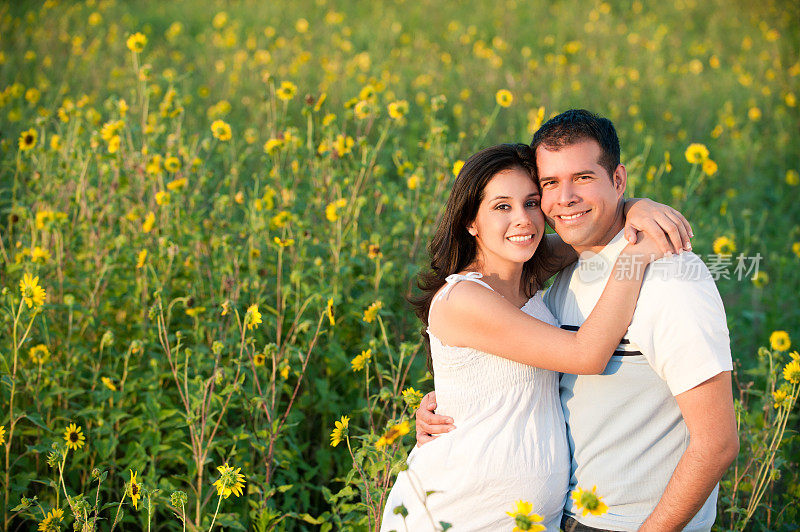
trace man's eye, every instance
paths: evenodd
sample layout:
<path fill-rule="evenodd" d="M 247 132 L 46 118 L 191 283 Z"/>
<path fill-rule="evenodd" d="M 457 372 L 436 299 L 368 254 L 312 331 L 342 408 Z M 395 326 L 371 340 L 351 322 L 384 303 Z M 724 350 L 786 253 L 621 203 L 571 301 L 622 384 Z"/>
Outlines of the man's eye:
<path fill-rule="evenodd" d="M 540 181 L 540 186 L 543 188 L 547 187 L 554 184 L 554 181 L 542 181 L 541 183 Z"/>
<path fill-rule="evenodd" d="M 582 175 L 577 177 L 578 180 L 586 180 L 591 179 L 591 176 L 589 175 Z"/>

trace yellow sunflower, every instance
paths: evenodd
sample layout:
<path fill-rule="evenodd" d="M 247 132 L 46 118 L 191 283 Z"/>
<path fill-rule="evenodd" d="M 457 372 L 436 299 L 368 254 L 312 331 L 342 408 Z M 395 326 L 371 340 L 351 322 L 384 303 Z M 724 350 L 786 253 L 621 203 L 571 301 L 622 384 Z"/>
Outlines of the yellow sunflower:
<path fill-rule="evenodd" d="M 347 434 L 347 430 L 349 426 L 349 416 L 342 416 L 339 421 L 335 421 L 335 427 L 331 433 L 330 437 L 331 439 L 331 446 L 335 447 L 344 439 Z"/>
<path fill-rule="evenodd" d="M 409 108 L 409 103 L 405 100 L 400 100 L 392 102 L 388 105 L 388 112 L 390 117 L 395 120 L 399 120 L 403 118 L 408 112 Z"/>
<path fill-rule="evenodd" d="M 772 333 L 769 340 L 771 348 L 774 350 L 783 352 L 788 350 L 791 346 L 791 342 L 789 334 L 783 330 L 777 330 Z"/>
<path fill-rule="evenodd" d="M 333 298 L 329 298 L 327 302 L 326 309 L 326 314 L 329 320 L 330 326 L 334 326 L 335 324 L 335 319 L 333 311 Z"/>
<path fill-rule="evenodd" d="M 232 137 L 232 131 L 230 125 L 223 121 L 218 119 L 213 122 L 211 126 L 211 130 L 214 137 L 222 141 L 229 141 Z"/>
<path fill-rule="evenodd" d="M 18 143 L 20 151 L 26 151 L 32 149 L 36 145 L 38 137 L 38 133 L 35 129 L 31 128 L 31 129 L 21 132 Z"/>
<path fill-rule="evenodd" d="M 241 468 L 233 468 L 226 463 L 216 468 L 221 475 L 219 479 L 213 483 L 217 490 L 217 494 L 222 497 L 227 499 L 232 494 L 238 497 L 242 495 L 242 489 L 245 484 L 245 477 L 240 472 Z"/>
<path fill-rule="evenodd" d="M 704 145 L 699 143 L 691 143 L 687 148 L 685 152 L 685 157 L 687 161 L 692 164 L 702 164 L 709 156 L 709 152 L 708 148 Z"/>
<path fill-rule="evenodd" d="M 601 500 L 602 498 L 597 496 L 596 491 L 597 487 L 595 485 L 590 492 L 579 487 L 572 492 L 572 497 L 578 509 L 582 511 L 582 515 L 585 516 L 590 513 L 595 516 L 602 515 L 608 511 L 607 505 Z"/>
<path fill-rule="evenodd" d="M 247 310 L 245 317 L 245 323 L 248 330 L 255 328 L 262 323 L 262 314 L 259 312 L 257 304 L 252 304 Z"/>
<path fill-rule="evenodd" d="M 496 97 L 496 103 L 502 107 L 508 107 L 512 104 L 513 100 L 513 95 L 509 90 L 505 89 L 497 90 Z"/>
<path fill-rule="evenodd" d="M 376 443 L 376 447 L 379 449 L 392 444 L 399 438 L 407 434 L 410 430 L 409 422 L 407 420 L 390 427 L 384 435 L 382 435 Z"/>
<path fill-rule="evenodd" d="M 45 302 L 46 292 L 38 283 L 38 276 L 33 276 L 27 273 L 25 273 L 19 285 L 22 297 L 28 308 L 38 308 Z"/>
<path fill-rule="evenodd" d="M 283 81 L 280 87 L 276 90 L 276 94 L 279 99 L 283 101 L 288 101 L 292 99 L 297 91 L 297 87 L 294 83 L 287 81 Z"/>
<path fill-rule="evenodd" d="M 546 530 L 546 527 L 537 523 L 543 521 L 543 516 L 533 513 L 533 505 L 529 502 L 520 500 L 515 503 L 514 511 L 505 513 L 515 520 L 515 526 L 512 532 L 532 531 L 537 532 Z"/>
<path fill-rule="evenodd" d="M 367 323 L 371 323 L 377 318 L 378 312 L 382 307 L 382 301 L 376 301 L 370 305 L 364 312 L 363 321 Z"/>
<path fill-rule="evenodd" d="M 38 524 L 38 532 L 58 532 L 60 529 L 60 524 L 63 519 L 64 511 L 61 509 L 56 508 L 47 513 L 46 517 Z"/>
<path fill-rule="evenodd" d="M 784 366 L 783 373 L 784 379 L 792 384 L 796 384 L 800 383 L 800 360 L 794 359 Z"/>
<path fill-rule="evenodd" d="M 127 495 L 131 498 L 134 508 L 138 510 L 138 502 L 141 496 L 141 485 L 137 478 L 139 472 L 133 472 L 132 469 L 129 469 L 130 473 L 130 480 L 127 489 Z"/>
<path fill-rule="evenodd" d="M 73 423 L 66 428 L 64 435 L 64 439 L 68 448 L 73 450 L 77 450 L 85 444 L 85 437 L 82 432 L 82 428 Z"/>
<path fill-rule="evenodd" d="M 129 36 L 126 42 L 128 49 L 134 52 L 138 53 L 142 52 L 144 48 L 147 43 L 147 39 L 145 35 L 140 32 L 138 32 Z"/>

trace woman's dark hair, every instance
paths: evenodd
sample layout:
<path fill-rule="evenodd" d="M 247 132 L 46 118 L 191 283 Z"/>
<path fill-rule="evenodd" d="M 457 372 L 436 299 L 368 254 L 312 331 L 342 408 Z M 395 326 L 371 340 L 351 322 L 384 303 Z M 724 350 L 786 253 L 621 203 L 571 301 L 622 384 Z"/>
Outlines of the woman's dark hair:
<path fill-rule="evenodd" d="M 473 155 L 467 160 L 457 176 L 438 226 L 428 247 L 431 269 L 418 275 L 417 284 L 422 294 L 408 298 L 412 307 L 424 325 L 422 334 L 425 340 L 428 357 L 428 369 L 433 374 L 432 360 L 430 353 L 430 340 L 426 331 L 431 303 L 436 292 L 445 284 L 447 276 L 462 271 L 476 260 L 477 247 L 475 239 L 468 231 L 468 226 L 475 220 L 487 184 L 497 173 L 518 167 L 528 173 L 535 184 L 535 154 L 529 145 L 519 144 L 502 144 L 484 149 Z M 524 264 L 521 282 L 526 295 L 530 297 L 539 289 L 543 280 L 544 266 L 552 255 L 543 238 L 533 257 Z"/>

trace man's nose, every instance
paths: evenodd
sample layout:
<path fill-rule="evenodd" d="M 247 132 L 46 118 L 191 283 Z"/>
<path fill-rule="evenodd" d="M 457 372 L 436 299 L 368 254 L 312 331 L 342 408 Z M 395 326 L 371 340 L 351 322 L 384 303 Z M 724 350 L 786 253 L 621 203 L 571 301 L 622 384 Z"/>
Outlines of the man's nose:
<path fill-rule="evenodd" d="M 559 190 L 559 195 L 558 200 L 560 204 L 567 205 L 575 204 L 578 200 L 575 190 L 572 184 L 568 182 L 562 185 Z"/>

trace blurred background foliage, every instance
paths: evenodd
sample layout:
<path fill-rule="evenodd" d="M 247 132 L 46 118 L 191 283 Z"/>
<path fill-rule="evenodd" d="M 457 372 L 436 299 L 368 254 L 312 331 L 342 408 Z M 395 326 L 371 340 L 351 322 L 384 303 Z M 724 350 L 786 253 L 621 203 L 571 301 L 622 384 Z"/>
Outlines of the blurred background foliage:
<path fill-rule="evenodd" d="M 693 224 L 695 253 L 729 263 L 717 283 L 725 301 L 737 374 L 743 454 L 721 487 L 719 528 L 793 529 L 799 497 L 796 386 L 781 373 L 800 328 L 800 220 L 798 216 L 800 8 L 793 2 L 579 2 L 275 2 L 50 2 L 5 3 L 0 8 L 0 180 L 3 331 L 2 337 L 3 503 L 6 528 L 24 528 L 36 521 L 71 523 L 108 529 L 116 521 L 179 529 L 183 505 L 187 527 L 287 528 L 374 528 L 383 494 L 405 453 L 402 436 L 390 445 L 376 445 L 411 415 L 417 390 L 429 391 L 418 323 L 405 302 L 416 272 L 425 265 L 425 246 L 453 180 L 453 166 L 479 148 L 501 142 L 527 142 L 544 119 L 571 107 L 587 108 L 613 119 L 620 134 L 631 195 L 651 197 L 680 209 Z M 227 461 L 247 478 L 242 497 L 220 498 L 212 484 Z M 19 283 L 25 273 L 37 276 L 48 297 L 39 310 L 20 303 Z M 71 422 L 81 427 L 87 444 L 65 452 L 64 431 Z M 714 166 L 690 163 L 686 149 L 703 143 Z M 736 271 L 738 256 L 760 257 L 759 274 Z M 350 418 L 341 445 L 331 446 L 331 432 L 343 415 Z M 131 468 L 148 496 L 131 507 Z M 502 89 L 511 92 L 511 102 L 495 100 Z M 782 383 L 791 403 L 778 401 Z"/>

